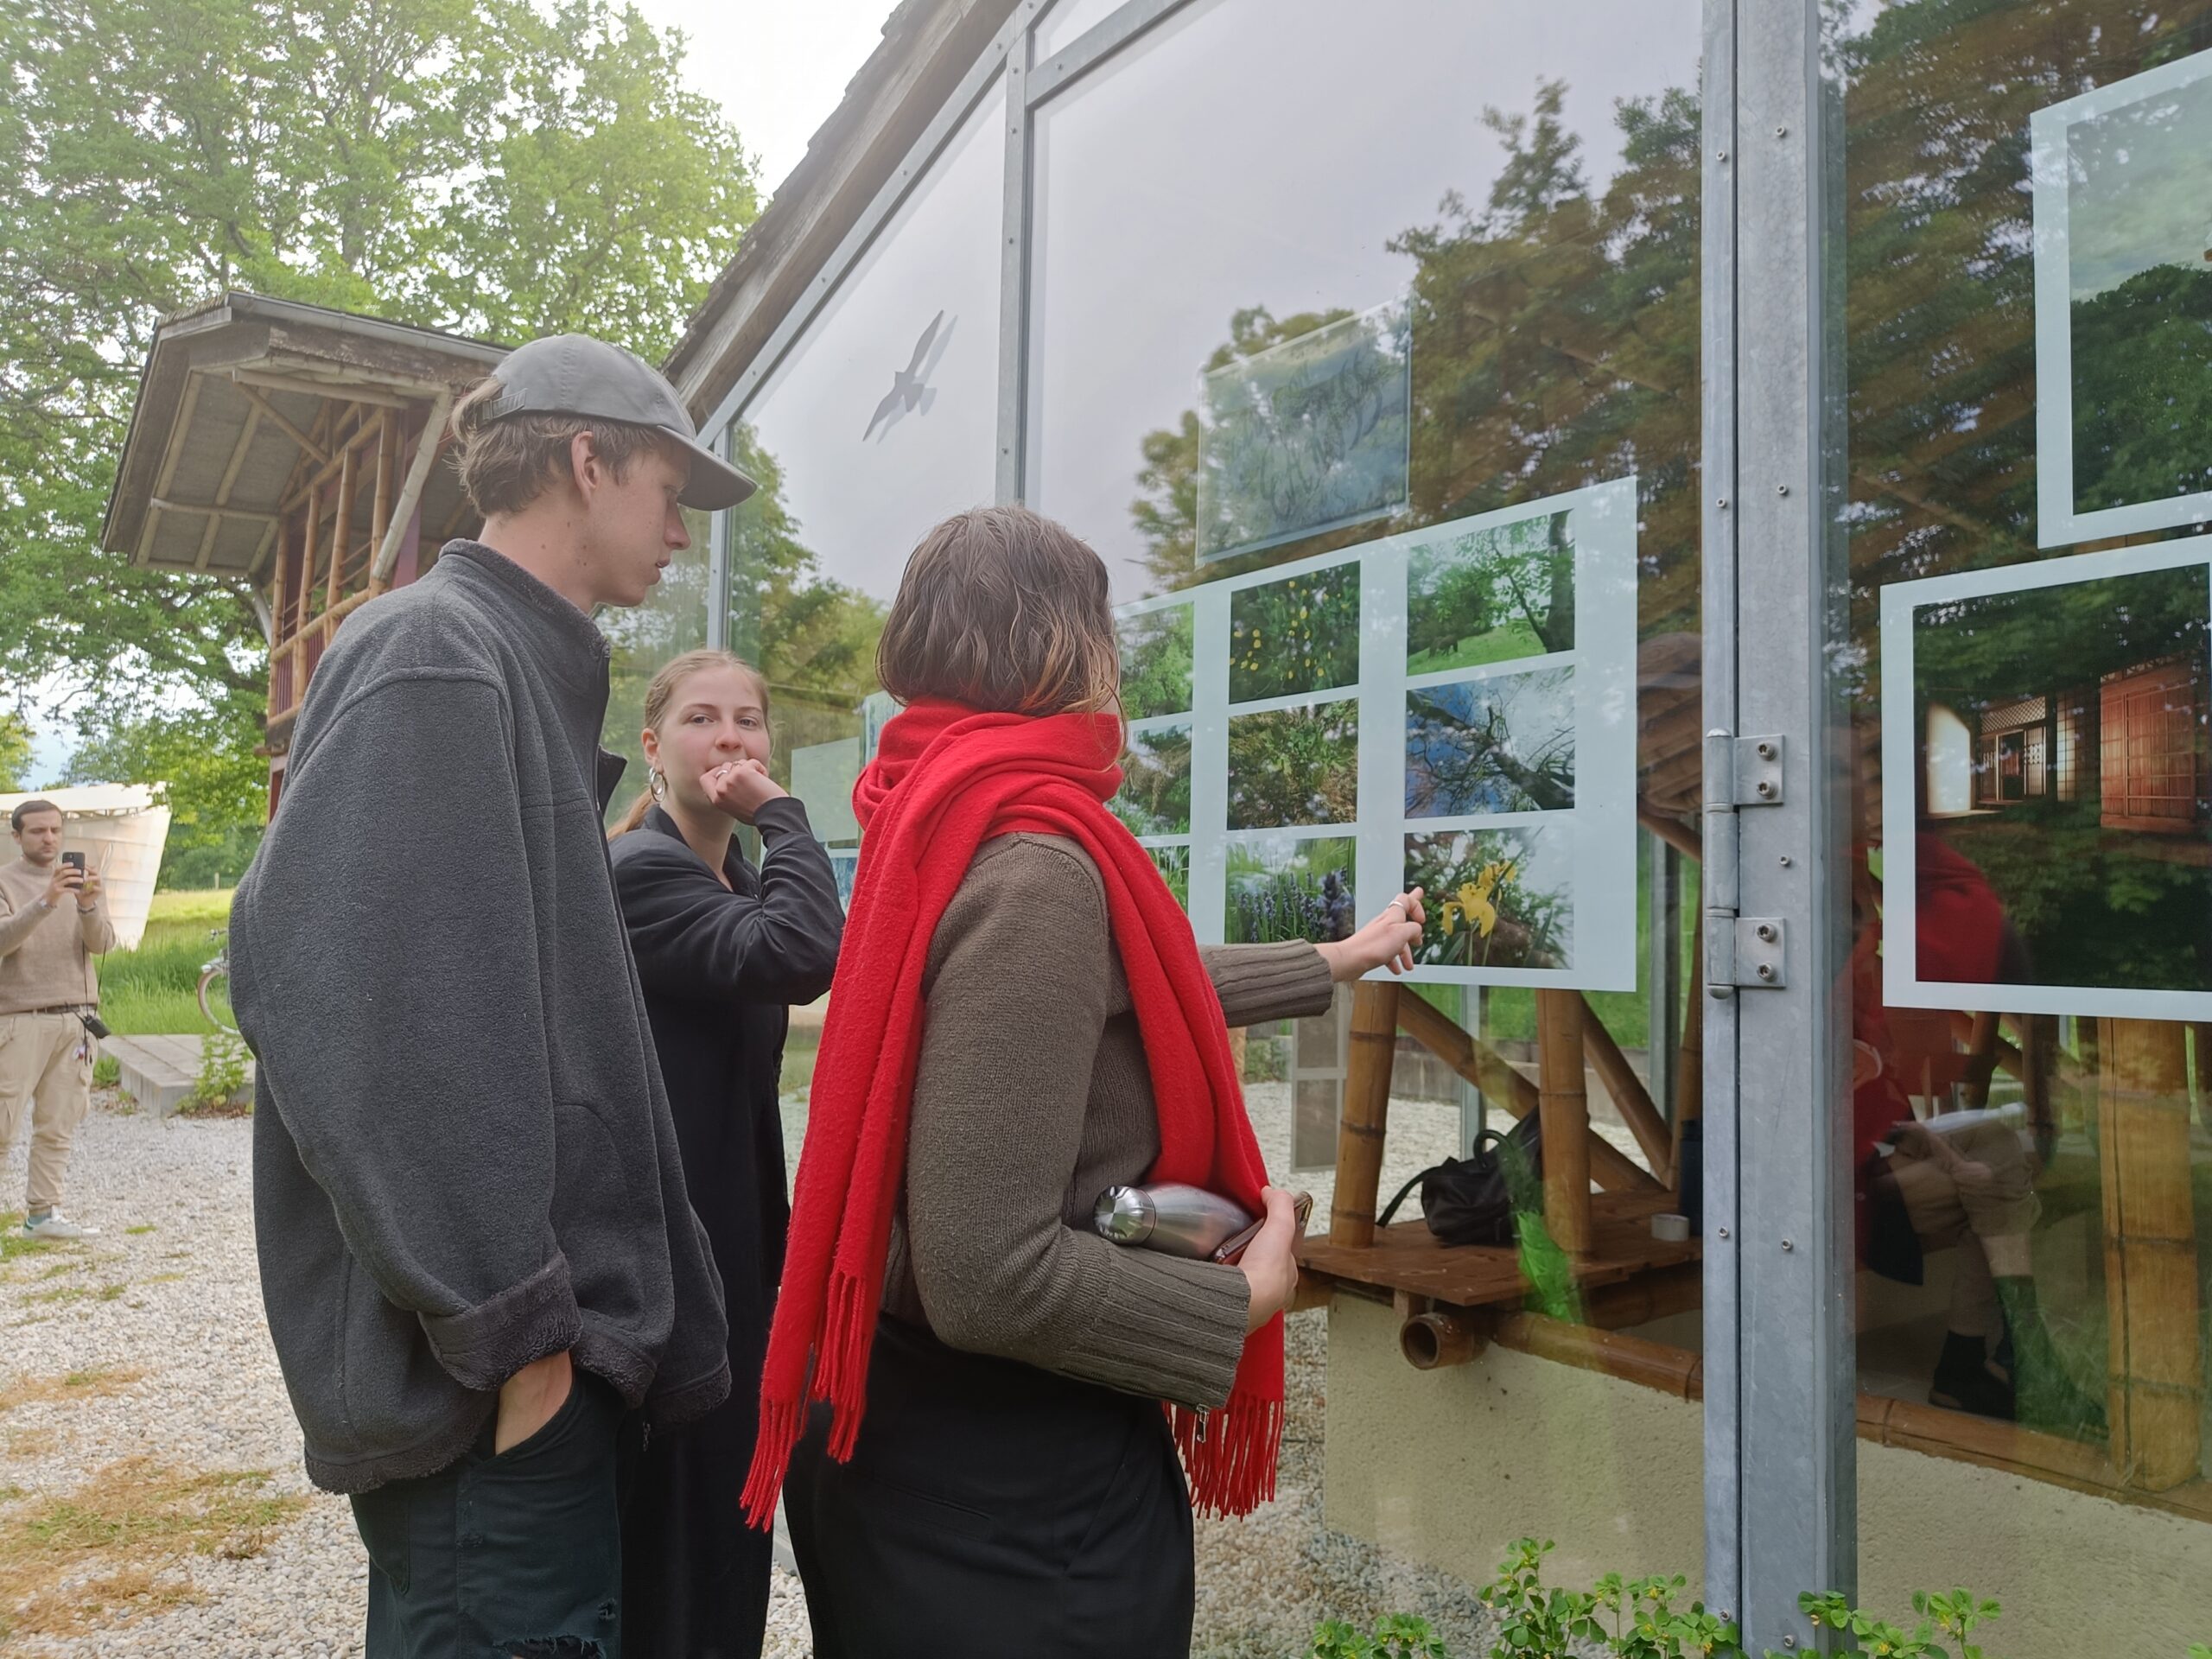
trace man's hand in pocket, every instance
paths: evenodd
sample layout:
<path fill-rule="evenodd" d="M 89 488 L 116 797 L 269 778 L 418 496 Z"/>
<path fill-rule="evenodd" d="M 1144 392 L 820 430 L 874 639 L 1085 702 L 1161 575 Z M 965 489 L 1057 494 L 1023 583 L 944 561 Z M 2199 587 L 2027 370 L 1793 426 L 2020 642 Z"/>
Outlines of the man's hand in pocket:
<path fill-rule="evenodd" d="M 494 1455 L 503 1453 L 540 1431 L 561 1408 L 575 1382 L 569 1353 L 563 1351 L 530 1363 L 510 1377 L 499 1390 L 495 1431 Z"/>

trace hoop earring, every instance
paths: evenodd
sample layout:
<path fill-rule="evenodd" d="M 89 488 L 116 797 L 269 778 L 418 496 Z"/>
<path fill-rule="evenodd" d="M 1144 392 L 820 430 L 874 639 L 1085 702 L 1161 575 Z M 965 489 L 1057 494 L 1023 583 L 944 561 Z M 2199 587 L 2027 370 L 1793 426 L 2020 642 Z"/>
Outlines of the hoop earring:
<path fill-rule="evenodd" d="M 649 788 L 651 795 L 657 804 L 664 800 L 666 789 L 666 780 L 664 773 L 657 767 L 649 770 Z"/>

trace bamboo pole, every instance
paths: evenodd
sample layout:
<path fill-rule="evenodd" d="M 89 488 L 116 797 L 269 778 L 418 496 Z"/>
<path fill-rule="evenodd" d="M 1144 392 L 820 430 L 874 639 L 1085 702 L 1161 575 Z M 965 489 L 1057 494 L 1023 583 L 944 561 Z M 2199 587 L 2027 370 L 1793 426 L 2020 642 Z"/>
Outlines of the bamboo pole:
<path fill-rule="evenodd" d="M 1694 934 L 1693 950 L 1682 1016 L 1682 1030 L 1675 1061 L 1675 1111 L 1671 1125 L 1670 1184 L 1679 1193 L 1681 1187 L 1684 1125 L 1701 1117 L 1704 988 L 1702 976 L 1704 946 L 1704 919 L 1700 912 Z"/>
<path fill-rule="evenodd" d="M 289 705 L 289 684 L 286 684 L 284 697 L 277 696 L 278 671 L 283 659 L 283 647 L 286 636 L 284 631 L 289 551 L 279 543 L 271 593 L 269 714 L 272 716 L 283 713 Z"/>
<path fill-rule="evenodd" d="M 2126 1482 L 2156 1492 L 2195 1479 L 2201 1474 L 2202 1383 L 2196 1249 L 2190 1179 L 2185 1027 L 2177 1022 L 2102 1018 L 2099 1040 L 2104 1063 L 2099 1103 L 2110 1357 L 2108 1385 L 2112 1463 Z"/>
<path fill-rule="evenodd" d="M 357 489 L 356 449 L 350 446 L 342 453 L 338 493 L 331 536 L 331 553 L 325 595 L 326 613 L 337 603 L 340 592 L 344 562 L 350 537 L 351 522 Z M 329 635 L 327 626 L 324 637 L 327 645 Z"/>
<path fill-rule="evenodd" d="M 397 446 L 397 414 L 386 409 L 379 416 L 380 434 L 378 448 L 376 480 L 369 543 L 372 550 L 380 548 L 387 531 L 393 503 L 393 465 Z M 380 591 L 385 584 L 375 576 L 372 550 L 369 585 L 371 592 Z"/>
<path fill-rule="evenodd" d="M 1407 995 L 1400 1000 L 1398 1016 L 1401 1028 L 1519 1120 L 1539 1109 L 1538 1088 L 1488 1045 L 1481 1043 L 1419 996 Z M 1658 1190 L 1655 1178 L 1592 1129 L 1590 1137 L 1589 1154 L 1592 1173 L 1600 1188 L 1609 1192 Z"/>
<path fill-rule="evenodd" d="M 1351 1008 L 1350 1045 L 1330 1232 L 1332 1243 L 1363 1248 L 1373 1243 L 1401 991 L 1396 982 L 1361 980 L 1355 987 Z"/>
<path fill-rule="evenodd" d="M 1612 1103 L 1643 1152 L 1655 1176 L 1663 1185 L 1673 1186 L 1671 1131 L 1622 1051 L 1584 995 L 1575 994 L 1582 1007 L 1582 1032 L 1591 1065 L 1597 1071 Z"/>
<path fill-rule="evenodd" d="M 1545 1219 L 1554 1242 L 1570 1254 L 1587 1253 L 1592 1240 L 1589 1142 L 1590 1127 L 1586 1085 L 1583 1002 L 1579 992 L 1539 988 L 1535 997 L 1539 1052 L 1539 1089 L 1544 1144 L 1542 1159 Z"/>

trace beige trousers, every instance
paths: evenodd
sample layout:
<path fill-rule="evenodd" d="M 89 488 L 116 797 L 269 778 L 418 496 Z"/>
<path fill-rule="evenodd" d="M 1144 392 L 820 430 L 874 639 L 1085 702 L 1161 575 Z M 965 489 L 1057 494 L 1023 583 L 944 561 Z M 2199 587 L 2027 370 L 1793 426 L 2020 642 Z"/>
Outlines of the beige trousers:
<path fill-rule="evenodd" d="M 27 1195 L 29 1211 L 36 1212 L 58 1207 L 73 1136 L 89 1109 L 92 1062 L 91 1046 L 81 1020 L 73 1014 L 22 1014 L 0 1016 L 0 1158 L 12 1149 L 27 1106 L 30 1106 L 32 1124 Z"/>
<path fill-rule="evenodd" d="M 1890 1165 L 1916 1234 L 1926 1251 L 1957 1245 L 1959 1253 L 1951 1303 L 1950 1328 L 1962 1334 L 1996 1339 L 2003 1332 L 2003 1316 L 1993 1276 L 2026 1276 L 2032 1273 L 2030 1234 L 2040 1213 L 2031 1173 L 2017 1133 L 1999 1122 L 1979 1118 L 1954 1131 L 1937 1130 L 1957 1161 L 1913 1155 L 1902 1147 Z"/>

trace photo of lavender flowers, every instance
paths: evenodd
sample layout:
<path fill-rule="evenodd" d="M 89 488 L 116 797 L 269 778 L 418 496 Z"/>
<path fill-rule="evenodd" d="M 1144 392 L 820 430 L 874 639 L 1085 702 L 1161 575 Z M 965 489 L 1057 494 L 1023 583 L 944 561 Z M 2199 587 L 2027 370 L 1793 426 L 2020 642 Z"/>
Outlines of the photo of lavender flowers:
<path fill-rule="evenodd" d="M 1239 590 L 1230 596 L 1230 701 L 1234 703 L 1351 685 L 1358 677 L 1361 618 L 1361 564 L 1354 560 L 1312 573 Z"/>
<path fill-rule="evenodd" d="M 1230 944 L 1281 943 L 1301 939 L 1318 944 L 1346 938 L 1357 928 L 1353 888 L 1357 843 L 1350 836 L 1303 837 L 1284 835 L 1249 838 L 1231 844 L 1228 854 L 1224 939 Z"/>
<path fill-rule="evenodd" d="M 1131 721 L 1187 712 L 1192 708 L 1193 609 L 1186 603 L 1124 617 L 1119 624 L 1122 659 L 1122 699 L 1123 716 Z"/>
<path fill-rule="evenodd" d="M 1572 965 L 1572 855 L 1566 834 L 1546 827 L 1529 830 L 1473 830 L 1407 836 L 1404 882 L 1424 889 L 1427 926 L 1414 957 L 1418 964 L 1472 969 L 1565 969 Z"/>
<path fill-rule="evenodd" d="M 1405 813 L 1409 819 L 1571 809 L 1575 804 L 1574 671 L 1570 665 L 1415 690 L 1408 694 L 1406 721 Z"/>
<path fill-rule="evenodd" d="M 1122 761 L 1124 776 L 1122 789 L 1110 804 L 1112 810 L 1135 836 L 1187 836 L 1191 830 L 1192 737 L 1189 726 L 1174 726 L 1129 733 Z"/>
<path fill-rule="evenodd" d="M 1307 705 L 1231 716 L 1229 724 L 1228 828 L 1243 830 L 1354 823 L 1357 816 L 1358 700 L 1348 698 L 1318 706 Z"/>

